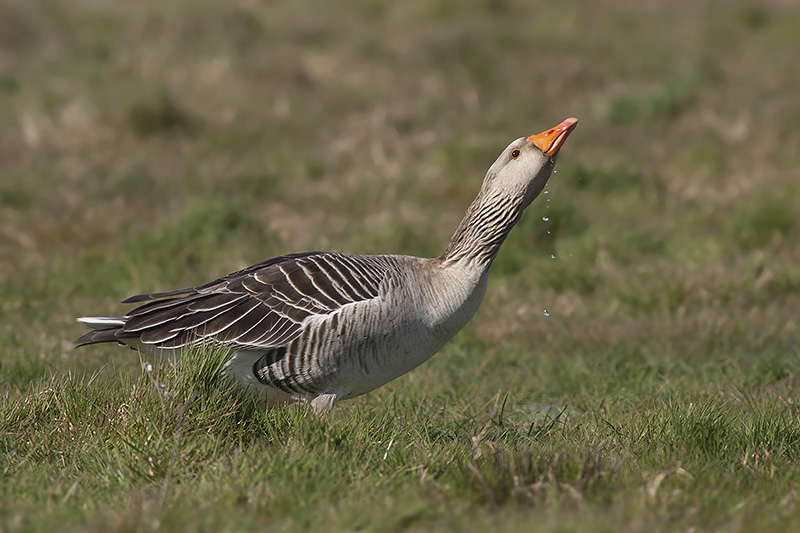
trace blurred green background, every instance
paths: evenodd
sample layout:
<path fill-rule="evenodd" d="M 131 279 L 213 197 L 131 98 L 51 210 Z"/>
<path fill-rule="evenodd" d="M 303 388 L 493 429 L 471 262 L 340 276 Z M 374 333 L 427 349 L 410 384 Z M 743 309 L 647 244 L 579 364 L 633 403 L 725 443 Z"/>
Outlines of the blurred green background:
<path fill-rule="evenodd" d="M 633 398 L 662 400 L 670 390 L 678 410 L 700 398 L 725 397 L 732 426 L 742 398 L 765 398 L 792 407 L 797 400 L 800 295 L 800 6 L 792 0 L 531 2 L 518 0 L 351 1 L 211 1 L 5 0 L 0 5 L 0 387 L 8 413 L 66 374 L 118 384 L 120 374 L 141 374 L 135 354 L 108 345 L 72 352 L 71 341 L 83 332 L 74 316 L 119 314 L 125 296 L 199 284 L 271 256 L 310 249 L 434 256 L 441 252 L 495 157 L 512 139 L 542 131 L 573 115 L 582 121 L 561 152 L 556 173 L 499 253 L 485 303 L 466 331 L 431 363 L 384 389 L 341 408 L 333 418 L 373 408 L 394 392 L 449 398 L 482 414 L 507 392 L 517 413 L 529 413 L 531 402 L 578 405 L 587 414 L 618 404 L 628 417 L 640 407 Z M 797 437 L 785 436 L 787 473 L 779 494 L 755 496 L 753 508 L 782 500 L 798 480 L 789 472 L 800 451 Z M 9 425 L 3 438 L 6 461 L 30 435 Z M 787 435 L 800 435 L 796 410 L 786 406 Z M 654 519 L 625 519 L 608 528 L 651 527 Z M 677 525 L 689 527 L 693 516 L 686 509 Z M 9 504 L 2 515 L 17 516 Z"/>

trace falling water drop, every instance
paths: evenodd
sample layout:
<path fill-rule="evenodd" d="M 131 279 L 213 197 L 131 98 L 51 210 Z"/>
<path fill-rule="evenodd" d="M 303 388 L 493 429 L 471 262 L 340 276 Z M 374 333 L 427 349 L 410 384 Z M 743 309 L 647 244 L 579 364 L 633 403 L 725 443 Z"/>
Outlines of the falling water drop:
<path fill-rule="evenodd" d="M 548 221 L 549 219 L 549 217 L 545 217 L 547 216 L 543 217 L 542 218 L 543 221 Z"/>
<path fill-rule="evenodd" d="M 544 312 L 544 316 L 548 317 L 550 316 L 548 311 L 545 308 Z"/>
<path fill-rule="evenodd" d="M 551 259 L 556 259 L 556 256 L 553 254 L 551 254 Z"/>

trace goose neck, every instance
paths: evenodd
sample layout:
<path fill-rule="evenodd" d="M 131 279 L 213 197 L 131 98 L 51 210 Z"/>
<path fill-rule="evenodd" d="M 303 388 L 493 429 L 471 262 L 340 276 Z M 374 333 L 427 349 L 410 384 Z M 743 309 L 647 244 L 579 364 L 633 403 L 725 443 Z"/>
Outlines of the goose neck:
<path fill-rule="evenodd" d="M 506 195 L 489 193 L 483 190 L 469 207 L 464 217 L 453 235 L 447 248 L 440 258 L 444 264 L 464 261 L 490 267 L 500 248 L 511 230 L 521 217 L 523 210 L 522 202 Z"/>

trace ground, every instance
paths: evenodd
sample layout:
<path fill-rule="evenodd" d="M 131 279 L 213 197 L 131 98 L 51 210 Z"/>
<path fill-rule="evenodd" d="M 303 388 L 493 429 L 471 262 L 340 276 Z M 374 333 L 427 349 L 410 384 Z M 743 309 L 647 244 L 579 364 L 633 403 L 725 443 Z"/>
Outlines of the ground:
<path fill-rule="evenodd" d="M 0 530 L 242 530 L 247 527 L 293 530 L 461 530 L 514 529 L 626 531 L 799 529 L 800 475 L 800 220 L 800 68 L 800 7 L 788 0 L 675 2 L 471 0 L 331 2 L 8 0 L 0 6 L 0 469 Z M 471 324 L 424 367 L 321 418 L 301 407 L 267 410 L 215 380 L 222 354 L 206 350 L 188 354 L 183 365 L 145 371 L 137 353 L 110 345 L 73 350 L 70 343 L 83 332 L 74 317 L 123 313 L 119 301 L 130 295 L 194 285 L 281 253 L 314 249 L 433 256 L 441 252 L 494 158 L 514 138 L 543 131 L 572 115 L 582 120 L 564 147 L 546 194 L 530 208 L 499 254 L 484 304 Z"/>

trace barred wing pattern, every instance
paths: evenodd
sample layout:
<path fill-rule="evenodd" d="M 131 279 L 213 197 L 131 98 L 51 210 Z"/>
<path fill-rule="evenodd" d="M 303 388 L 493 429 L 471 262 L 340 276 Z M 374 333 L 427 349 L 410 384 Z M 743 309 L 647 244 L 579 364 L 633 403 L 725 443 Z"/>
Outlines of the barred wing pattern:
<path fill-rule="evenodd" d="M 346 305 L 378 297 L 382 283 L 395 265 L 390 256 L 356 256 L 327 252 L 308 252 L 277 257 L 252 266 L 201 286 L 173 291 L 135 296 L 127 299 L 123 303 L 147 302 L 120 319 L 124 322 L 117 328 L 90 332 L 76 341 L 76 345 L 138 338 L 141 343 L 163 349 L 175 349 L 202 342 L 210 342 L 241 350 L 264 351 L 285 346 L 300 335 L 304 321 L 313 315 L 327 315 Z"/>

